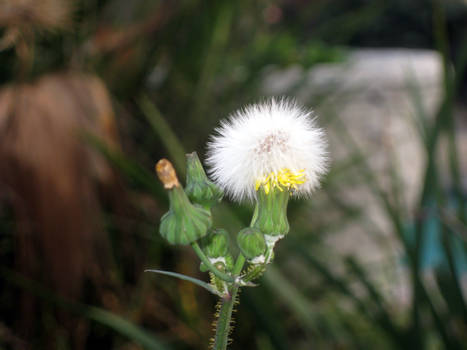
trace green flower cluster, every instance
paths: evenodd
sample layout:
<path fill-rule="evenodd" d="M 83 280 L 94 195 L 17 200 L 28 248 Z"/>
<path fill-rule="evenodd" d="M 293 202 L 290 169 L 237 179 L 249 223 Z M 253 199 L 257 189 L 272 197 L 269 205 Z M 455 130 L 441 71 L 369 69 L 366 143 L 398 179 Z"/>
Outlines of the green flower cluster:
<path fill-rule="evenodd" d="M 252 220 L 250 226 L 241 230 L 236 236 L 236 241 L 241 258 L 249 262 L 250 266 L 243 274 L 235 275 L 234 271 L 235 265 L 232 253 L 229 233 L 225 229 L 212 227 L 212 215 L 211 208 L 223 199 L 223 190 L 208 178 L 196 152 L 187 155 L 187 168 L 186 189 L 181 186 L 171 165 L 167 160 L 162 160 L 156 165 L 156 170 L 165 187 L 169 193 L 170 207 L 168 212 L 161 218 L 160 233 L 170 244 L 191 245 L 201 259 L 200 270 L 204 272 L 210 272 L 212 285 L 221 293 L 228 293 L 229 282 L 244 285 L 261 276 L 265 269 L 266 264 L 271 263 L 273 255 L 274 244 L 290 230 L 286 214 L 289 192 L 275 187 L 266 191 L 262 185 L 257 190 L 257 200 Z"/>

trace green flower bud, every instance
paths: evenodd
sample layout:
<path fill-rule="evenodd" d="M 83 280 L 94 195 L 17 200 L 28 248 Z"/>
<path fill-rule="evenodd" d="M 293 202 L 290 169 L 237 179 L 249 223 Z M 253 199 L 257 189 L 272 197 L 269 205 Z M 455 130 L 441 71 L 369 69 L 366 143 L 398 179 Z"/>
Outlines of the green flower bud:
<path fill-rule="evenodd" d="M 211 215 L 209 211 L 201 207 L 191 204 L 185 194 L 181 187 L 177 187 L 169 191 L 170 205 L 170 210 L 161 218 L 160 229 L 161 234 L 170 244 L 176 244 L 187 245 L 205 236 L 208 230 L 212 224 Z"/>
<path fill-rule="evenodd" d="M 289 224 L 287 218 L 287 207 L 289 196 L 289 191 L 275 188 L 267 193 L 261 186 L 257 192 L 257 201 L 251 226 L 257 228 L 266 235 L 275 236 L 283 236 L 289 232 Z"/>
<path fill-rule="evenodd" d="M 233 258 L 229 253 L 225 256 L 214 258 L 210 258 L 211 263 L 222 272 L 228 271 L 232 271 L 232 270 L 234 266 L 234 262 Z M 200 264 L 200 271 L 203 272 L 208 272 L 209 268 L 202 261 Z"/>
<path fill-rule="evenodd" d="M 215 258 L 222 257 L 227 255 L 229 251 L 229 235 L 227 231 L 223 229 L 216 229 L 203 238 L 200 242 L 200 244 L 207 257 L 211 258 Z"/>
<path fill-rule="evenodd" d="M 176 244 L 187 245 L 205 236 L 212 224 L 210 211 L 191 203 L 186 195 L 177 178 L 174 169 L 169 161 L 162 159 L 156 164 L 156 171 L 164 186 L 168 190 L 170 203 L 170 210 L 162 217 L 159 230 L 161 235 L 171 244 Z"/>
<path fill-rule="evenodd" d="M 260 257 L 264 257 L 267 248 L 265 240 L 263 235 L 261 231 L 256 228 L 250 227 L 242 230 L 238 233 L 237 238 L 237 243 L 242 253 L 248 260 L 253 260 Z"/>
<path fill-rule="evenodd" d="M 213 182 L 209 180 L 207 176 L 196 152 L 186 155 L 187 159 L 187 167 L 186 192 L 190 199 L 195 203 L 202 205 L 207 208 L 211 207 L 222 200 L 223 194 L 223 190 Z"/>

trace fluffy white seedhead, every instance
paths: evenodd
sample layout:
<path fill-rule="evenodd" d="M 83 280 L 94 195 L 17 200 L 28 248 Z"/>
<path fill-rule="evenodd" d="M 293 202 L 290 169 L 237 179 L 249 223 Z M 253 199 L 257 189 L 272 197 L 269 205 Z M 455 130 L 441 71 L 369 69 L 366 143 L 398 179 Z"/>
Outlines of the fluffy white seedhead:
<path fill-rule="evenodd" d="M 286 189 L 297 195 L 309 195 L 319 184 L 319 179 L 327 170 L 327 144 L 324 131 L 316 126 L 315 119 L 312 112 L 300 106 L 296 102 L 284 99 L 271 99 L 263 103 L 250 105 L 233 113 L 227 119 L 223 120 L 208 143 L 208 152 L 207 163 L 209 167 L 209 173 L 216 183 L 222 187 L 234 200 L 255 199 L 256 191 L 260 185 L 266 184 L 269 192 L 269 186 L 276 184 L 280 190 Z"/>

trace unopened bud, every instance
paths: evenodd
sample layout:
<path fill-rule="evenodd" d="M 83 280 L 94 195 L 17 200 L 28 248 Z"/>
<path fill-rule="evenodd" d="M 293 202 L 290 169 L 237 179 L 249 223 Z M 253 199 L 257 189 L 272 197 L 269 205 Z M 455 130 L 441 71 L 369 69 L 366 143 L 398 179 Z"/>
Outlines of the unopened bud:
<path fill-rule="evenodd" d="M 223 229 L 214 230 L 206 236 L 201 239 L 200 244 L 207 257 L 212 258 L 224 257 L 228 254 L 229 250 L 229 235 L 227 231 Z"/>
<path fill-rule="evenodd" d="M 220 201 L 223 196 L 223 190 L 213 182 L 209 180 L 207 176 L 196 152 L 186 155 L 187 161 L 187 169 L 186 192 L 190 199 L 195 203 L 197 203 L 209 208 Z"/>
<path fill-rule="evenodd" d="M 258 228 L 249 227 L 240 231 L 237 236 L 237 243 L 242 253 L 247 259 L 252 260 L 265 255 L 267 249 L 264 237 L 262 233 Z"/>
<path fill-rule="evenodd" d="M 232 271 L 232 270 L 234 266 L 234 262 L 233 258 L 231 254 L 226 254 L 225 256 L 214 258 L 209 258 L 210 262 L 219 270 L 223 272 L 228 271 Z M 209 269 L 202 261 L 200 264 L 200 270 L 201 272 L 205 272 L 209 271 Z"/>
<path fill-rule="evenodd" d="M 191 203 L 185 193 L 178 180 L 174 169 L 170 162 L 165 159 L 161 159 L 156 165 L 156 171 L 165 188 L 168 189 L 170 208 L 168 212 L 162 217 L 159 230 L 161 234 L 169 243 L 185 245 L 189 244 L 205 236 L 212 224 L 211 215 L 209 211 L 201 207 Z"/>

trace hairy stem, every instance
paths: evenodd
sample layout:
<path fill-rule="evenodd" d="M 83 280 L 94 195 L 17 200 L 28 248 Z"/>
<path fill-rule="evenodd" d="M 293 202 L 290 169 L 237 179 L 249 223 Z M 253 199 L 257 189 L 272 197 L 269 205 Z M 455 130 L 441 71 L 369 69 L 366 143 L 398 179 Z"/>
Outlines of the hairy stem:
<path fill-rule="evenodd" d="M 230 333 L 232 313 L 237 293 L 239 288 L 238 286 L 234 286 L 231 291 L 230 298 L 222 298 L 218 319 L 216 323 L 216 332 L 213 347 L 214 350 L 226 350 L 228 342 L 228 337 Z"/>
<path fill-rule="evenodd" d="M 213 350 L 226 350 L 228 342 L 228 337 L 230 333 L 231 325 L 231 321 L 234 304 L 235 304 L 239 287 L 238 285 L 234 284 L 229 290 L 230 294 L 228 298 L 222 298 L 218 318 L 216 324 L 216 332 L 213 346 Z M 236 261 L 233 272 L 235 276 L 239 275 L 242 269 L 245 262 L 245 257 L 240 253 Z"/>

